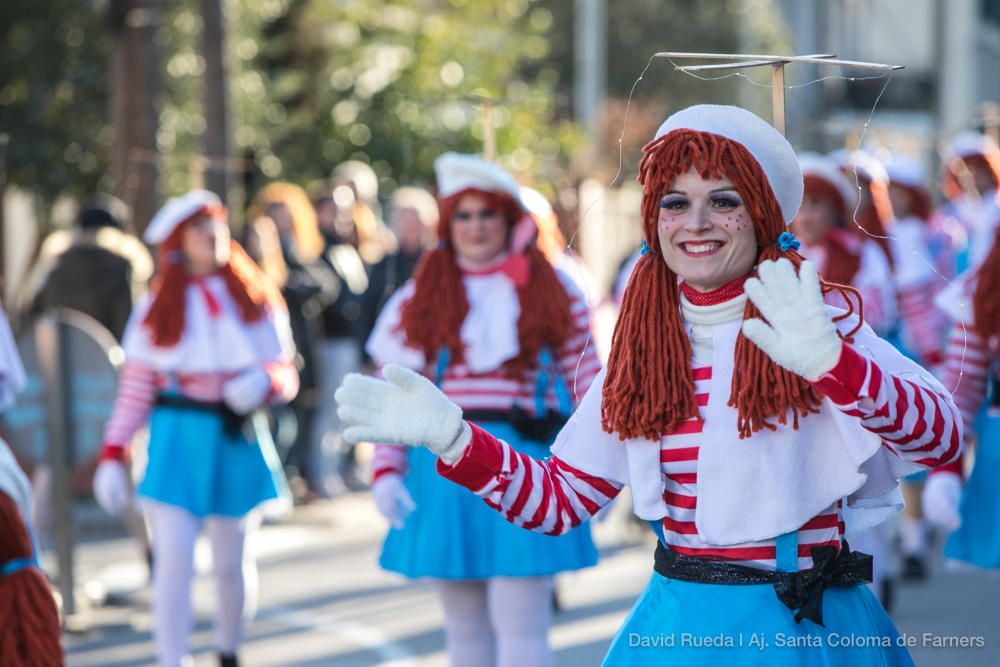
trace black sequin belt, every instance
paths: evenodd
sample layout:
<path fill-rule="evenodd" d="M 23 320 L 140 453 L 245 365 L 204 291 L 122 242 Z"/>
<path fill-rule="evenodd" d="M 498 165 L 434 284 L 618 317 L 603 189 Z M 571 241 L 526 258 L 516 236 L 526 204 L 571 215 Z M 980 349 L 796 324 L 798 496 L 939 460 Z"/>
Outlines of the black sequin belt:
<path fill-rule="evenodd" d="M 667 549 L 658 541 L 654 559 L 654 570 L 662 576 L 687 582 L 738 585 L 772 584 L 779 600 L 795 613 L 797 624 L 805 617 L 822 626 L 822 594 L 827 587 L 847 588 L 872 581 L 872 555 L 852 551 L 845 540 L 841 549 L 827 545 L 811 547 L 811 555 L 814 564 L 812 568 L 796 572 L 772 571 L 719 560 L 712 560 L 685 555 Z"/>

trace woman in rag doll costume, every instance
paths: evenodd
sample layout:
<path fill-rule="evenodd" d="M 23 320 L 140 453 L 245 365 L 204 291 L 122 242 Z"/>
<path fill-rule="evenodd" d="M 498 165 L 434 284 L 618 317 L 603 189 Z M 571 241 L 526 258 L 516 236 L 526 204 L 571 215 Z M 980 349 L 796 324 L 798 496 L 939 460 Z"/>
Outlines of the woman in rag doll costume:
<path fill-rule="evenodd" d="M 342 417 L 353 424 L 345 436 L 422 445 L 439 456 L 439 473 L 477 493 L 512 522 L 544 533 L 561 534 L 589 518 L 630 483 L 636 515 L 649 521 L 659 539 L 652 579 L 610 647 L 605 665 L 913 665 L 891 621 L 864 583 L 871 577 L 871 557 L 850 551 L 845 539 L 899 511 L 898 479 L 917 469 L 954 460 L 961 448 L 961 419 L 945 388 L 848 312 L 824 304 L 823 292 L 852 290 L 820 281 L 814 266 L 799 255 L 786 229 L 802 198 L 802 177 L 793 149 L 779 133 L 755 115 L 738 107 L 699 105 L 671 115 L 644 149 L 639 179 L 643 186 L 643 233 L 647 249 L 628 284 L 608 363 L 554 443 L 552 458 L 544 461 L 515 454 L 510 446 L 463 418 L 462 410 L 420 377 L 397 368 L 386 368 L 388 382 L 351 375 L 338 392 Z M 751 632 L 760 634 L 769 646 L 746 646 Z"/>
<path fill-rule="evenodd" d="M 20 468 L 6 443 L 0 438 L 0 665 L 7 667 L 60 667 L 65 664 L 60 638 L 61 628 L 56 604 L 45 575 L 40 569 L 30 527 L 32 512 L 32 496 L 30 483 Z M 25 384 L 26 376 L 5 315 L 0 310 L 0 411 L 14 404 L 15 395 Z"/>
<path fill-rule="evenodd" d="M 125 357 L 113 413 L 105 428 L 103 453 L 94 480 L 95 498 L 108 513 L 119 513 L 131 500 L 128 447 L 133 434 L 148 421 L 150 434 L 147 468 L 138 489 L 151 528 L 153 548 L 153 631 L 159 666 L 190 665 L 188 640 L 193 624 L 191 604 L 195 543 L 203 527 L 211 543 L 217 591 L 216 641 L 222 667 L 235 666 L 245 622 L 252 616 L 256 597 L 256 565 L 247 544 L 260 521 L 254 509 L 267 501 L 288 502 L 287 488 L 265 421 L 255 411 L 271 403 L 287 403 L 299 388 L 287 311 L 279 293 L 237 243 L 230 239 L 225 210 L 214 193 L 196 190 L 169 200 L 150 222 L 143 238 L 158 248 L 158 272 L 150 298 L 138 304 L 129 321 L 123 341 Z"/>
<path fill-rule="evenodd" d="M 390 381 L 421 381 L 453 410 L 476 419 L 492 437 L 504 440 L 516 455 L 540 459 L 549 455 L 548 446 L 576 404 L 575 395 L 583 396 L 601 369 L 592 345 L 587 345 L 590 324 L 587 303 L 568 279 L 555 271 L 536 244 L 535 224 L 521 200 L 517 181 L 498 166 L 475 156 L 446 153 L 435 162 L 440 210 L 439 247 L 425 254 L 411 279 L 385 305 L 365 348 Z M 555 538 L 514 527 L 468 491 L 440 477 L 435 471 L 436 455 L 428 450 L 383 444 L 376 447 L 371 490 L 378 509 L 391 523 L 380 561 L 383 568 L 411 577 L 435 578 L 444 609 L 447 648 L 451 664 L 502 667 L 551 665 L 554 657 L 548 644 L 554 574 L 596 564 L 597 555 L 588 530 Z M 436 404 L 409 403 L 407 411 L 416 422 L 443 420 Z M 445 415 L 451 438 L 458 434 L 460 422 Z M 373 437 L 369 441 L 402 443 L 408 439 Z"/>
<path fill-rule="evenodd" d="M 814 263 L 822 279 L 830 283 L 853 287 L 864 302 L 864 319 L 878 335 L 885 335 L 895 327 L 897 316 L 896 292 L 892 287 L 892 270 L 882 250 L 875 241 L 858 234 L 852 219 L 858 197 L 855 190 L 830 158 L 814 153 L 803 153 L 799 158 L 804 186 L 802 203 L 791 224 L 791 229 L 801 244 L 799 250 L 803 257 Z M 837 291 L 826 293 L 827 302 L 834 306 L 849 308 L 845 295 Z"/>
<path fill-rule="evenodd" d="M 969 440 L 975 440 L 974 464 L 966 481 L 961 459 L 932 470 L 923 490 L 923 511 L 931 522 L 950 532 L 944 551 L 945 557 L 989 569 L 1000 569 L 1000 393 L 997 388 L 1000 377 L 1000 288 L 1000 227 L 993 244 L 977 269 L 968 271 L 939 293 L 936 304 L 954 321 L 947 347 L 943 378 L 946 386 L 954 389 L 955 401 L 961 411 Z"/>

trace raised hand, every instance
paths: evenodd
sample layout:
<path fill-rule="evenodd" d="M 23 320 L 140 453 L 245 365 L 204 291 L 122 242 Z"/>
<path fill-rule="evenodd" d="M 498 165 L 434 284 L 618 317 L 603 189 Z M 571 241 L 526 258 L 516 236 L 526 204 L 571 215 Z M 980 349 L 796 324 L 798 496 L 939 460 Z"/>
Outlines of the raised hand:
<path fill-rule="evenodd" d="M 743 334 L 779 365 L 809 381 L 815 381 L 837 365 L 843 344 L 831 319 L 823 299 L 818 275 L 814 265 L 807 261 L 803 262 L 797 276 L 792 262 L 783 258 L 776 261 L 765 261 L 758 266 L 758 278 L 749 278 L 744 286 L 747 295 L 767 321 L 756 318 L 746 320 L 742 327 Z"/>

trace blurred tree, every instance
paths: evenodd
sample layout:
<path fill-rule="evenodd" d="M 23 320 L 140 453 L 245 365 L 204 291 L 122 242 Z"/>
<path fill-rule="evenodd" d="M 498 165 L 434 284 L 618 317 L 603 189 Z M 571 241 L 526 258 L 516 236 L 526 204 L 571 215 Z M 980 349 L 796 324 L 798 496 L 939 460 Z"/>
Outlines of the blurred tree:
<path fill-rule="evenodd" d="M 244 121 L 261 111 L 259 125 L 251 123 L 239 142 L 255 151 L 264 178 L 284 177 L 304 183 L 326 177 L 334 165 L 349 158 L 370 162 L 387 190 L 402 182 L 431 181 L 433 160 L 445 150 L 482 151 L 484 127 L 479 98 L 496 99 L 496 135 L 499 159 L 514 171 L 555 178 L 578 139 L 575 127 L 556 118 L 555 73 L 535 68 L 530 77 L 523 74 L 529 64 L 542 62 L 549 55 L 548 33 L 552 25 L 551 12 L 526 0 L 470 0 L 393 2 L 382 0 L 290 0 L 282 13 L 264 24 L 258 50 L 244 61 L 257 71 L 247 69 L 241 85 L 248 94 L 263 84 L 267 101 L 244 95 L 244 103 L 262 105 L 253 111 L 243 106 Z"/>
<path fill-rule="evenodd" d="M 38 194 L 43 202 L 51 203 L 59 193 L 93 193 L 98 187 L 111 187 L 108 169 L 110 151 L 115 135 L 108 121 L 108 93 L 110 41 L 102 13 L 92 3 L 75 0 L 4 0 L 0 5 L 0 133 L 7 135 L 6 164 L 8 183 Z"/>

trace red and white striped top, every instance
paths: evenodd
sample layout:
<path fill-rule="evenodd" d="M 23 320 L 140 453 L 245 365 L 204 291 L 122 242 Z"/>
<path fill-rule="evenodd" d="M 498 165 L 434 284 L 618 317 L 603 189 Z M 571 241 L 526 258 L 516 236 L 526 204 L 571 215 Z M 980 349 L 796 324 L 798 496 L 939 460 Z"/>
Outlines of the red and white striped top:
<path fill-rule="evenodd" d="M 105 426 L 103 459 L 122 459 L 125 455 L 125 451 L 133 436 L 147 421 L 153 408 L 156 397 L 160 392 L 173 388 L 185 397 L 204 402 L 222 402 L 222 386 L 233 377 L 234 373 L 202 373 L 178 374 L 174 376 L 175 386 L 171 388 L 171 378 L 166 374 L 137 363 L 126 362 L 119 377 L 119 382 L 112 414 Z M 272 362 L 264 368 L 271 377 L 271 392 L 267 401 L 278 404 L 286 403 L 294 397 L 298 389 L 297 371 L 291 362 L 282 363 Z"/>
<path fill-rule="evenodd" d="M 505 365 L 488 373 L 474 374 L 462 363 L 451 363 L 444 373 L 440 385 L 443 392 L 465 411 L 475 410 L 508 411 L 517 406 L 531 415 L 535 414 L 535 394 L 538 377 L 538 368 L 527 373 L 520 379 L 508 377 Z M 561 350 L 553 351 L 553 361 L 565 383 L 574 407 L 579 401 L 602 369 L 591 334 L 589 309 L 585 300 L 571 291 L 571 313 L 573 320 L 573 330 L 570 338 Z M 387 473 L 405 474 L 407 451 L 405 445 L 377 444 L 372 467 L 373 480 Z M 547 409 L 559 409 L 559 404 L 555 389 L 555 378 L 549 377 L 545 400 Z M 434 378 L 435 367 L 431 365 L 423 370 L 426 377 Z"/>
<path fill-rule="evenodd" d="M 611 481 L 583 473 L 555 457 L 542 461 L 532 459 L 473 425 L 473 440 L 462 459 L 453 466 L 438 464 L 440 474 L 472 490 L 516 525 L 557 536 L 582 523 L 615 497 L 622 487 Z M 949 404 L 927 388 L 883 373 L 877 365 L 845 344 L 839 364 L 814 385 L 845 413 L 858 417 L 866 429 L 880 435 L 885 446 L 898 455 L 928 467 L 953 460 L 960 450 L 958 420 Z M 667 513 L 663 520 L 664 537 L 670 549 L 687 554 L 738 562 L 768 569 L 775 569 L 775 540 L 767 540 L 723 547 L 704 543 L 699 539 L 693 518 L 698 496 L 696 465 L 712 367 L 696 364 L 693 369 L 697 398 L 702 414 L 684 423 L 661 439 L 661 467 L 665 483 L 664 497 Z M 799 568 L 811 568 L 810 548 L 824 543 L 839 547 L 844 528 L 839 501 L 800 527 L 798 537 Z"/>
<path fill-rule="evenodd" d="M 948 390 L 952 391 L 955 402 L 961 412 L 965 424 L 972 425 L 987 396 L 988 382 L 991 372 L 996 372 L 996 368 L 991 362 L 991 355 L 986 341 L 978 335 L 973 327 L 956 322 L 951 329 L 945 353 L 943 383 Z M 967 435 L 971 436 L 973 432 L 967 428 Z"/>
<path fill-rule="evenodd" d="M 933 284 L 930 283 L 901 290 L 897 293 L 901 319 L 906 327 L 910 344 L 925 366 L 936 366 L 943 361 L 943 340 L 946 323 L 946 318 L 934 305 L 935 290 Z"/>

